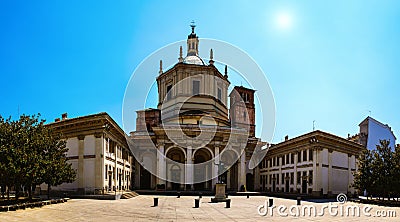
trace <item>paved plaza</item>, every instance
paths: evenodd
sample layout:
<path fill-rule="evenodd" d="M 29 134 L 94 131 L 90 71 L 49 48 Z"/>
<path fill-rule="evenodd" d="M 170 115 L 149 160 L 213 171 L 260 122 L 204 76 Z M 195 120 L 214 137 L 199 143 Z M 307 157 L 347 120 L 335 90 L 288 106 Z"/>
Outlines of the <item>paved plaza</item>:
<path fill-rule="evenodd" d="M 122 200 L 100 200 L 74 199 L 70 200 L 66 203 L 60 204 L 50 205 L 39 208 L 20 210 L 13 212 L 0 212 L 0 222 L 9 221 L 105 221 L 109 222 L 114 221 L 253 221 L 287 221 L 291 220 L 300 221 L 376 221 L 384 219 L 386 221 L 398 221 L 400 208 L 385 207 L 372 205 L 357 204 L 350 202 L 344 204 L 334 203 L 330 204 L 334 206 L 339 206 L 338 216 L 330 216 L 328 209 L 325 209 L 325 216 L 300 216 L 298 217 L 290 216 L 289 209 L 292 205 L 296 205 L 296 200 L 292 200 L 279 198 L 274 198 L 274 206 L 273 217 L 268 213 L 264 216 L 259 215 L 258 210 L 259 206 L 265 204 L 266 197 L 256 196 L 252 196 L 247 199 L 246 196 L 231 196 L 231 208 L 226 208 L 225 203 L 210 203 L 210 197 L 203 197 L 200 202 L 200 208 L 194 208 L 194 199 L 199 197 L 189 196 L 183 196 L 179 198 L 172 196 L 159 196 L 159 207 L 153 207 L 153 196 L 142 195 L 134 198 Z M 346 206 L 356 206 L 361 208 L 361 213 L 360 217 L 354 216 L 340 216 L 340 207 L 346 208 Z M 302 206 L 307 205 L 315 205 L 318 214 L 322 206 L 329 206 L 329 202 L 321 203 L 302 201 Z M 377 213 L 383 211 L 387 212 L 389 210 L 397 210 L 396 217 L 376 217 Z M 281 205 L 288 207 L 284 213 L 289 213 L 286 217 L 279 215 L 277 208 Z M 362 211 L 364 207 L 371 207 L 370 216 L 363 215 Z"/>

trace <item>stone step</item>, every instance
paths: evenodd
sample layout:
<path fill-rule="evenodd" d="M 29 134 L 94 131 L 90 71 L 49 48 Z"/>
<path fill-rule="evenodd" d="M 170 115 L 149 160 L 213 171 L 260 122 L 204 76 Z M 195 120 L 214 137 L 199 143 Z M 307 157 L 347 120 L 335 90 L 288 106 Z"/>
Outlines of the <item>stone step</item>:
<path fill-rule="evenodd" d="M 121 197 L 121 199 L 129 199 L 137 196 L 140 195 L 135 192 L 133 190 L 132 192 L 128 192 L 123 194 Z"/>

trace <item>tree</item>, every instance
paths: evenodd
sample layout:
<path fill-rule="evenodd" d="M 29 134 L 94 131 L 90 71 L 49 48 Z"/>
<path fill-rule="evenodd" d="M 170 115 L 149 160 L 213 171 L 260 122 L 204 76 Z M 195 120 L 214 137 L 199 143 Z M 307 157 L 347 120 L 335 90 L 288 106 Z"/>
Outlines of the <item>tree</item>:
<path fill-rule="evenodd" d="M 393 177 L 392 180 L 393 194 L 398 198 L 400 195 L 400 145 L 395 146 L 395 150 L 393 156 L 393 162 L 392 173 Z"/>
<path fill-rule="evenodd" d="M 353 186 L 357 189 L 361 191 L 368 190 L 366 191 L 371 192 L 372 184 L 372 166 L 371 168 L 372 160 L 372 155 L 371 151 L 366 149 L 363 152 L 359 157 L 358 160 L 358 169 L 359 170 L 354 173 L 354 184 Z"/>
<path fill-rule="evenodd" d="M 17 173 L 19 172 L 19 168 L 18 164 L 14 160 L 18 158 L 17 151 L 17 147 L 18 133 L 18 129 L 15 122 L 11 121 L 11 117 L 5 120 L 0 116 L 0 175 L 1 175 L 0 179 L 0 183 L 2 187 L 2 192 L 4 196 L 5 189 L 7 188 L 7 199 L 11 198 L 10 197 L 10 189 L 15 185 L 16 177 Z"/>
<path fill-rule="evenodd" d="M 76 173 L 67 162 L 66 155 L 67 150 L 65 141 L 61 140 L 61 135 L 54 133 L 49 127 L 45 125 L 45 120 L 39 120 L 40 114 L 31 116 L 23 115 L 17 120 L 11 120 L 11 117 L 5 120 L 0 115 L 0 185 L 3 196 L 7 186 L 7 196 L 9 200 L 9 191 L 13 186 L 16 192 L 16 197 L 18 200 L 20 188 L 26 188 L 30 200 L 32 197 L 32 188 L 39 184 L 48 183 L 49 187 L 59 185 L 64 182 L 72 182 L 75 178 Z"/>
<path fill-rule="evenodd" d="M 44 152 L 45 166 L 44 170 L 45 174 L 42 175 L 43 182 L 47 184 L 47 194 L 49 199 L 51 186 L 55 186 L 60 185 L 63 183 L 69 183 L 74 181 L 76 177 L 76 171 L 72 169 L 71 164 L 67 162 L 66 154 L 68 150 L 66 147 L 66 142 L 60 138 L 60 134 L 54 134 L 51 129 L 47 128 L 47 138 L 44 138 L 46 142 Z"/>
<path fill-rule="evenodd" d="M 373 175 L 374 181 L 373 185 L 376 190 L 376 194 L 380 196 L 387 197 L 393 192 L 393 188 L 391 185 L 393 177 L 393 167 L 394 165 L 393 152 L 390 146 L 390 141 L 384 140 L 380 140 L 380 144 L 376 146 L 376 150 L 372 150 L 373 156 L 373 161 L 371 166 L 374 172 Z"/>
<path fill-rule="evenodd" d="M 365 150 L 358 160 L 359 167 L 358 171 L 354 173 L 354 187 L 361 191 L 367 190 L 369 194 L 381 197 L 389 197 L 391 195 L 400 193 L 400 181 L 399 177 L 400 175 L 400 148 L 398 147 L 393 151 L 390 145 L 390 141 L 384 140 L 380 140 L 380 144 L 377 145 L 375 150 Z"/>

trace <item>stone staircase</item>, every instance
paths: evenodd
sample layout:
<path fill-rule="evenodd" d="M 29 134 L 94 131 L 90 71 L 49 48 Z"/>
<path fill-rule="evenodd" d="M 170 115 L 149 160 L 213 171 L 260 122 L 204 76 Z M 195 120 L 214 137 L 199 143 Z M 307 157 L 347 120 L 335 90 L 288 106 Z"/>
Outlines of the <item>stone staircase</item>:
<path fill-rule="evenodd" d="M 121 195 L 121 199 L 129 199 L 134 197 L 139 196 L 139 194 L 133 191 L 129 191 L 131 192 L 126 192 L 125 194 L 125 192 Z"/>

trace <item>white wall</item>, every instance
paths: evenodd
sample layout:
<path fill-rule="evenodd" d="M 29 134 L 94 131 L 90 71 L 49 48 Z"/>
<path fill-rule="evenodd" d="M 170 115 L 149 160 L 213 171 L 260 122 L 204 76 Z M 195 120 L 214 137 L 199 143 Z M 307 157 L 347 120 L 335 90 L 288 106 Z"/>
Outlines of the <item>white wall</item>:
<path fill-rule="evenodd" d="M 85 159 L 84 162 L 84 184 L 85 188 L 94 188 L 95 186 L 95 159 L 93 158 L 91 159 Z"/>
<path fill-rule="evenodd" d="M 84 155 L 94 155 L 95 153 L 95 137 L 92 135 L 87 135 L 89 136 L 85 136 L 84 143 Z"/>
<path fill-rule="evenodd" d="M 72 138 L 67 139 L 66 147 L 69 149 L 67 153 L 67 156 L 78 156 L 78 138 L 76 137 Z"/>
<path fill-rule="evenodd" d="M 335 166 L 348 168 L 348 154 L 334 151 L 331 155 L 332 159 L 332 165 Z"/>
<path fill-rule="evenodd" d="M 348 171 L 346 170 L 336 169 L 332 169 L 332 178 L 331 178 L 333 181 L 332 186 L 333 184 L 332 190 L 332 194 L 337 195 L 335 194 L 343 193 L 347 193 L 349 187 L 348 186 L 349 183 L 348 178 Z"/>
<path fill-rule="evenodd" d="M 390 146 L 393 150 L 395 146 L 395 139 L 390 129 L 379 124 L 372 120 L 369 121 L 367 148 L 370 150 L 376 149 L 376 145 L 380 144 L 378 140 L 390 140 Z"/>

